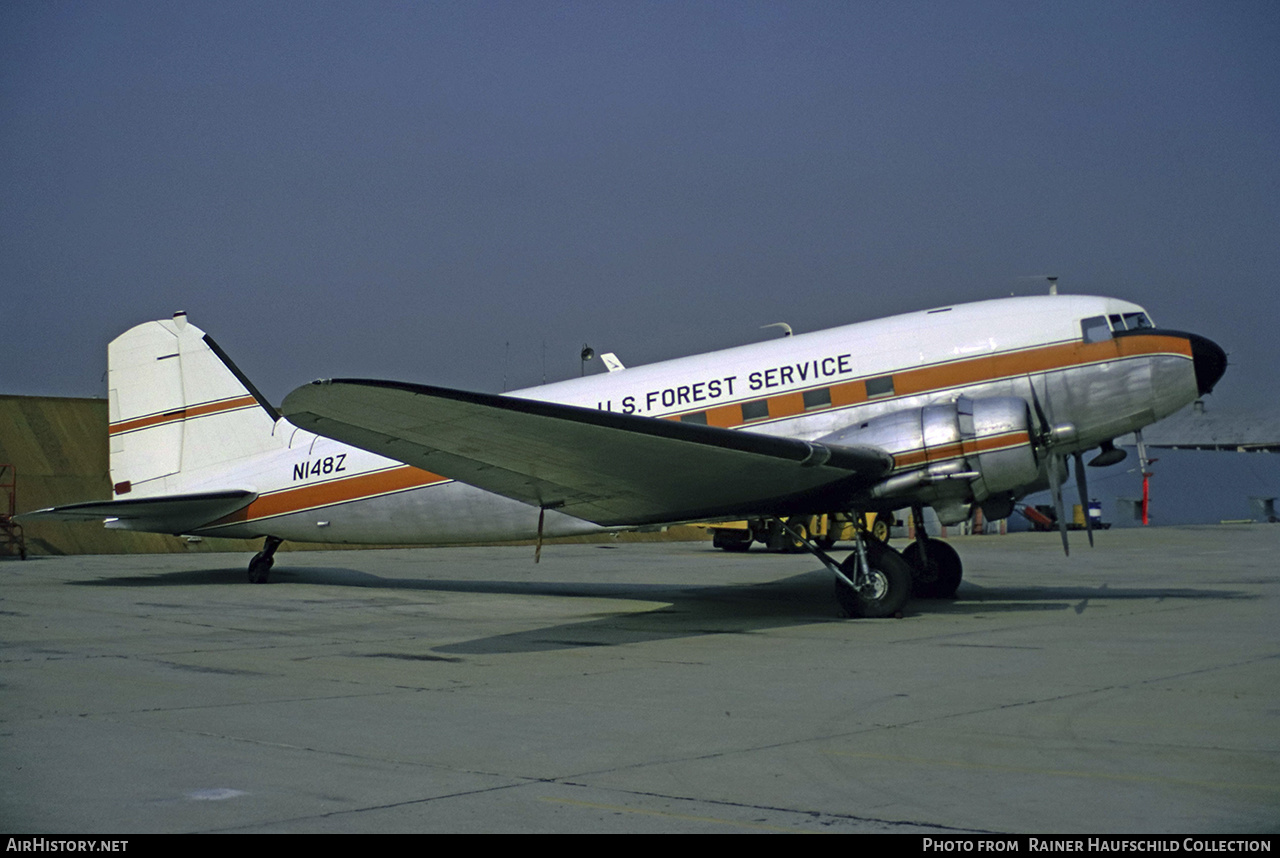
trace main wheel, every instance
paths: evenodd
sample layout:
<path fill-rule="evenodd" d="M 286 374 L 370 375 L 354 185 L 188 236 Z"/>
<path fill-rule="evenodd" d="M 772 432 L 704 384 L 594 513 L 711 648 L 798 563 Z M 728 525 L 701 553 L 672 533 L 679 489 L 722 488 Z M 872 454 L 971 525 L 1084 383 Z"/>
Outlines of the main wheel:
<path fill-rule="evenodd" d="M 933 538 L 927 538 L 927 549 L 928 565 L 921 561 L 919 543 L 914 541 L 903 551 L 902 556 L 911 568 L 913 580 L 912 594 L 917 598 L 930 598 L 949 599 L 954 598 L 962 577 L 962 562 L 958 554 L 950 544 Z"/>
<path fill-rule="evenodd" d="M 864 540 L 869 570 L 869 580 L 859 589 L 853 588 L 838 576 L 834 586 L 837 600 L 848 617 L 879 618 L 893 616 L 899 613 L 911 594 L 912 584 L 911 568 L 898 552 L 875 540 Z M 859 560 L 856 550 L 840 565 L 849 580 L 857 580 Z"/>

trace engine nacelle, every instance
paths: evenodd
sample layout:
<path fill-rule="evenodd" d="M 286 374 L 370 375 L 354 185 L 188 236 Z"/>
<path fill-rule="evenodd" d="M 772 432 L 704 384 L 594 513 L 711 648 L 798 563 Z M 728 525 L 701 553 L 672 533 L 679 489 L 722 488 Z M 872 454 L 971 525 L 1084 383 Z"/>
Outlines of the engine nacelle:
<path fill-rule="evenodd" d="M 961 398 L 952 402 L 889 413 L 817 440 L 831 445 L 873 445 L 894 455 L 894 472 L 870 491 L 872 500 L 930 503 L 947 524 L 967 518 L 972 503 L 988 505 L 995 511 L 1011 505 L 1017 491 L 1040 480 L 1041 469 L 1032 440 L 1032 421 L 1027 401 L 1017 397 Z"/>

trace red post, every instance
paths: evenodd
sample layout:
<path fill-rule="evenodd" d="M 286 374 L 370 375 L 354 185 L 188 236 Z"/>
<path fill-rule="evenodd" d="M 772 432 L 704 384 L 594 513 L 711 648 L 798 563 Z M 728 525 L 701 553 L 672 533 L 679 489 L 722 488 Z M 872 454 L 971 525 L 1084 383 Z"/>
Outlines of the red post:
<path fill-rule="evenodd" d="M 1143 493 L 1141 510 L 1143 527 L 1149 525 L 1149 479 L 1152 473 L 1143 471 Z"/>

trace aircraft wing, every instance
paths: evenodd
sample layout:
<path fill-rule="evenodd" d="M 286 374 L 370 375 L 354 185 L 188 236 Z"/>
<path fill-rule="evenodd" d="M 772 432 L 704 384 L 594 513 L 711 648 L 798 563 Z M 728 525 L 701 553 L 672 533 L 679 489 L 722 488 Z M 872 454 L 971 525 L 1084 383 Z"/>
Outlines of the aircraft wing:
<path fill-rule="evenodd" d="M 259 495 L 255 492 L 246 490 L 217 491 L 145 498 L 86 502 L 42 509 L 19 515 L 18 519 L 68 522 L 119 519 L 123 528 L 178 533 L 188 532 L 248 505 Z"/>
<path fill-rule="evenodd" d="M 753 433 L 551 403 L 396 382 L 340 379 L 316 382 L 294 390 L 285 399 L 281 410 L 296 426 L 525 503 L 562 512 L 606 526 L 652 524 L 761 513 L 786 514 L 839 508 L 849 494 L 876 481 L 893 467 L 892 456 L 874 447 L 839 447 Z"/>

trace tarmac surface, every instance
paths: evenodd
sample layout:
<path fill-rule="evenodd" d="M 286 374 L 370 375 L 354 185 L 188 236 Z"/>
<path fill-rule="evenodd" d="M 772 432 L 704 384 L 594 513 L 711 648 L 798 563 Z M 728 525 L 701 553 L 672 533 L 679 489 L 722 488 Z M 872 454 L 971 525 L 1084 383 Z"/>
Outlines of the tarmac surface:
<path fill-rule="evenodd" d="M 702 543 L 548 545 L 536 567 L 529 547 L 279 553 L 270 585 L 245 583 L 246 555 L 67 556 L 0 563 L 0 830 L 31 833 L 260 832 L 770 832 L 1275 833 L 1280 820 L 1280 527 L 1254 525 L 1107 531 L 1092 551 L 1077 533 L 1068 559 L 1053 533 L 956 539 L 967 573 L 956 602 L 912 602 L 903 620 L 838 620 L 829 575 L 809 555 L 727 554 Z"/>

